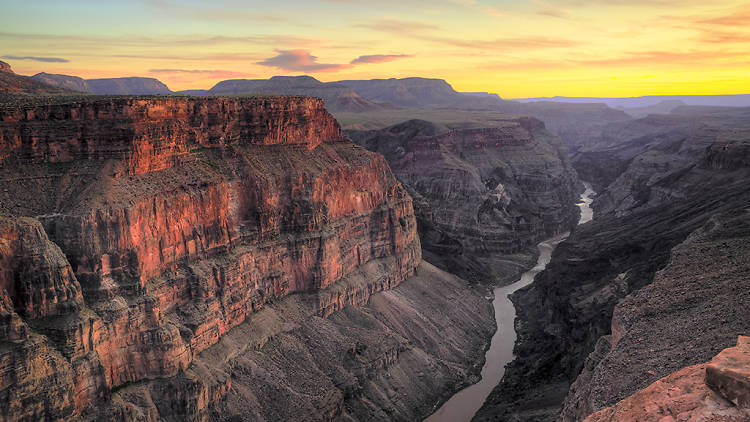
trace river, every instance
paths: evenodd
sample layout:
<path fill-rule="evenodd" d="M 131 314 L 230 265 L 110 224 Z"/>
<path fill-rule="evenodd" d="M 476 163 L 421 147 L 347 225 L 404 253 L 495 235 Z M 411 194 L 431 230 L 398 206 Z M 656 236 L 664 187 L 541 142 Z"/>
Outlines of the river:
<path fill-rule="evenodd" d="M 505 365 L 514 358 L 513 352 L 516 336 L 514 327 L 515 309 L 508 296 L 517 290 L 530 284 L 538 273 L 542 271 L 549 262 L 554 248 L 567 237 L 569 233 L 565 233 L 541 242 L 537 246 L 540 252 L 538 260 L 535 266 L 523 274 L 519 280 L 513 284 L 495 289 L 493 304 L 497 326 L 497 330 L 492 338 L 490 347 L 486 353 L 486 360 L 481 372 L 481 380 L 475 384 L 467 387 L 455 394 L 424 422 L 456 422 L 469 421 L 481 406 L 494 387 L 499 384 L 503 376 Z M 589 184 L 584 182 L 586 190 L 581 196 L 578 205 L 581 210 L 581 216 L 578 224 L 586 223 L 593 218 L 593 212 L 590 206 L 594 192 Z"/>

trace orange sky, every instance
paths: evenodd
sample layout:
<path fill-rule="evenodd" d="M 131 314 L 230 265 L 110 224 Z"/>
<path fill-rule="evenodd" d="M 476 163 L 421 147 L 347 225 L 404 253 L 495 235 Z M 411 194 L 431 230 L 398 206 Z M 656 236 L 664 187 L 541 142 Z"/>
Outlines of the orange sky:
<path fill-rule="evenodd" d="M 230 0 L 218 1 L 136 0 L 125 2 L 97 0 L 57 1 L 4 0 L 0 6 L 0 57 L 11 64 L 17 73 L 30 75 L 41 71 L 87 77 L 145 76 L 158 78 L 174 90 L 211 87 L 216 81 L 232 78 L 263 78 L 283 74 L 309 74 L 323 81 L 415 76 L 444 78 L 459 91 L 490 91 L 507 98 L 561 95 L 574 96 L 627 96 L 665 94 L 750 94 L 750 1 L 646 0 L 430 0 L 331 0 L 323 1 L 279 0 L 272 2 Z"/>

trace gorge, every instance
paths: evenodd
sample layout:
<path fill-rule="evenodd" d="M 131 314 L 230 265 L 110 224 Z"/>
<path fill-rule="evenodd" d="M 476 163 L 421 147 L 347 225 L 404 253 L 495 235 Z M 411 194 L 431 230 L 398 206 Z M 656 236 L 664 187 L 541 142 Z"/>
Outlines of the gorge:
<path fill-rule="evenodd" d="M 287 419 L 412 420 L 428 416 L 432 406 L 478 376 L 486 344 L 495 328 L 483 286 L 473 285 L 421 260 L 421 244 L 408 187 L 395 178 L 384 158 L 359 147 L 345 137 L 320 100 L 304 97 L 109 97 L 62 94 L 53 96 L 6 97 L 0 109 L 0 192 L 3 326 L 0 390 L 8 406 L 2 409 L 3 421 L 45 418 L 92 420 L 283 420 Z M 501 250 L 524 252 L 508 266 L 519 273 L 535 240 L 565 230 L 571 219 L 575 175 L 539 121 L 511 120 L 499 130 L 451 134 L 415 144 L 420 158 L 435 156 L 434 144 L 454 152 L 479 147 L 497 156 L 487 163 L 462 153 L 478 170 L 469 171 L 469 188 L 481 182 L 481 193 L 458 186 L 457 191 L 484 213 L 505 213 L 528 234 L 517 238 L 512 227 L 495 231 Z M 453 214 L 457 203 L 439 201 L 429 196 L 422 213 Z M 507 191 L 484 187 L 501 183 L 489 173 L 500 164 L 507 170 Z M 526 157 L 521 166 L 511 156 Z"/>
<path fill-rule="evenodd" d="M 459 94 L 443 81 L 418 78 L 323 83 L 300 76 L 220 85 L 231 93 L 248 85 L 294 91 L 293 82 L 336 101 L 339 112 L 354 102 L 365 124 L 339 125 L 322 99 L 292 95 L 108 96 L 77 93 L 15 74 L 0 61 L 0 400 L 0 420 L 226 421 L 491 420 L 511 421 L 698 420 L 741 422 L 750 420 L 749 332 L 750 214 L 750 108 L 676 106 L 668 113 L 634 117 L 601 104 L 507 103 L 495 96 Z M 424 108 L 403 109 L 376 101 L 386 99 Z M 513 106 L 513 115 L 497 108 Z"/>
<path fill-rule="evenodd" d="M 520 279 L 514 283 L 507 286 L 495 288 L 493 292 L 494 296 L 493 305 L 497 330 L 493 336 L 490 347 L 486 353 L 480 381 L 466 388 L 453 396 L 424 422 L 470 421 L 492 390 L 502 379 L 505 367 L 513 358 L 513 347 L 516 341 L 515 322 L 515 307 L 508 297 L 517 290 L 529 285 L 537 274 L 542 271 L 549 262 L 554 248 L 567 237 L 569 233 L 564 233 L 541 242 L 537 246 L 540 252 L 535 266 L 521 275 Z M 578 224 L 584 224 L 592 220 L 593 214 L 590 206 L 594 192 L 588 183 L 584 183 L 586 188 L 578 205 L 581 211 L 581 215 Z"/>

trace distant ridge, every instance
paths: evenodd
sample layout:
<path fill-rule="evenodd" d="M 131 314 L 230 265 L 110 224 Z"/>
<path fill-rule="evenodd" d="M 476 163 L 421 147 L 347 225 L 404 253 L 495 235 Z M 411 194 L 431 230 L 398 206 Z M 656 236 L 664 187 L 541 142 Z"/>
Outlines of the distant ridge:
<path fill-rule="evenodd" d="M 393 104 L 400 107 L 428 107 L 496 109 L 504 105 L 504 101 L 496 94 L 480 93 L 470 93 L 464 94 L 456 91 L 449 83 L 442 79 L 435 79 L 415 77 L 398 79 L 344 80 L 337 82 L 349 87 L 362 97 L 378 102 Z"/>
<path fill-rule="evenodd" d="M 165 84 L 155 78 L 135 77 L 111 78 L 90 79 L 86 80 L 79 77 L 59 74 L 50 74 L 42 72 L 30 78 L 50 85 L 81 92 L 85 92 L 104 95 L 141 95 L 164 94 L 171 94 L 172 92 Z"/>
<path fill-rule="evenodd" d="M 344 111 L 364 111 L 377 109 L 388 108 L 388 105 L 380 104 L 359 95 L 352 89 L 342 84 L 334 82 L 324 83 L 310 76 L 275 76 L 269 79 L 238 79 L 221 81 L 205 93 L 211 95 L 263 94 L 270 95 L 302 95 L 322 98 L 327 108 L 331 110 Z"/>
<path fill-rule="evenodd" d="M 750 106 L 750 94 L 742 94 L 738 95 L 671 95 L 651 96 L 629 97 L 618 98 L 614 97 L 566 97 L 562 96 L 529 98 L 515 99 L 515 100 L 523 103 L 544 101 L 548 102 L 571 103 L 603 103 L 614 108 L 627 108 L 646 107 L 655 105 L 663 101 L 681 101 L 687 105 L 710 106 L 722 106 L 741 107 Z"/>
<path fill-rule="evenodd" d="M 44 83 L 22 75 L 18 75 L 14 73 L 10 65 L 6 62 L 0 61 L 0 94 L 25 94 L 38 95 L 61 94 L 71 93 L 71 91 Z"/>

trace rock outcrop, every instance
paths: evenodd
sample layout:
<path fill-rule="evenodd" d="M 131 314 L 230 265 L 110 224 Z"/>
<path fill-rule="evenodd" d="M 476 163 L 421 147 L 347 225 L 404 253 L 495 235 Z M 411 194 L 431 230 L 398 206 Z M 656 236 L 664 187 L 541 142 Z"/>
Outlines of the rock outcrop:
<path fill-rule="evenodd" d="M 317 416 L 366 413 L 346 409 L 373 402 L 391 387 L 348 389 L 342 383 L 369 385 L 367 379 L 391 367 L 410 366 L 399 355 L 422 362 L 416 366 L 429 384 L 436 379 L 424 371 L 435 365 L 445 365 L 440 377 L 448 385 L 431 390 L 430 401 L 462 381 L 492 328 L 482 325 L 491 312 L 487 303 L 456 280 L 443 283 L 466 312 L 477 312 L 442 350 L 433 336 L 452 329 L 458 321 L 441 315 L 450 296 L 437 298 L 421 332 L 414 332 L 395 321 L 375 328 L 376 321 L 356 316 L 362 338 L 384 336 L 390 340 L 360 349 L 344 333 L 328 355 L 321 354 L 331 326 L 347 305 L 363 306 L 377 292 L 394 288 L 416 272 L 421 253 L 411 198 L 392 174 L 384 159 L 346 140 L 320 100 L 305 98 L 58 98 L 2 107 L 0 116 L 0 263 L 0 322 L 0 395 L 8 405 L 0 410 L 4 420 L 86 418 L 204 420 L 226 396 L 238 397 L 226 407 L 249 400 L 260 410 L 277 398 L 266 389 L 250 393 L 246 386 L 259 384 L 252 376 L 260 361 L 247 360 L 239 373 L 230 356 L 246 359 L 248 349 L 278 357 L 290 346 L 305 356 L 315 355 L 335 382 L 328 384 L 330 391 L 284 410 L 301 413 L 306 405 L 326 410 Z M 375 407 L 407 420 L 421 410 L 392 409 L 386 400 Z M 229 341 L 236 351 L 219 364 L 212 350 Z M 277 317 L 265 324 L 259 310 L 278 302 Z M 331 375 L 346 363 L 357 377 Z M 403 303 L 393 305 L 417 319 L 420 315 Z M 301 378 L 295 378 L 297 394 L 311 387 Z M 298 377 L 292 361 L 277 369 Z M 425 390 L 413 390 L 410 400 L 425 400 Z M 282 340 L 289 331 L 301 337 L 293 344 Z M 232 335 L 232 329 L 259 333 L 254 336 Z M 308 331 L 297 329 L 307 321 L 319 321 Z M 349 322 L 336 329 L 348 333 Z M 381 322 L 390 315 L 384 307 Z"/>
<path fill-rule="evenodd" d="M 580 420 L 593 412 L 612 405 L 654 381 L 684 367 L 699 364 L 733 343 L 737 335 L 750 331 L 744 312 L 748 305 L 747 229 L 749 217 L 746 210 L 750 197 L 746 185 L 750 172 L 744 156 L 734 156 L 746 152 L 747 132 L 738 127 L 719 132 L 719 137 L 693 148 L 662 149 L 665 143 L 645 138 L 633 142 L 654 146 L 640 155 L 662 157 L 690 150 L 675 166 L 641 166 L 652 188 L 624 212 L 599 206 L 595 220 L 576 229 L 568 240 L 557 248 L 547 269 L 538 276 L 533 284 L 513 295 L 519 316 L 515 326 L 520 335 L 515 350 L 516 360 L 507 368 L 505 377 L 479 412 L 476 420 Z M 606 190 L 593 204 L 607 198 Z"/>
<path fill-rule="evenodd" d="M 571 388 L 563 412 L 563 420 L 581 420 L 589 414 L 611 405 L 655 381 L 684 367 L 704 362 L 723 349 L 733 344 L 738 333 L 750 332 L 750 321 L 744 316 L 746 307 L 750 304 L 750 283 L 746 275 L 750 272 L 750 246 L 750 214 L 745 210 L 734 210 L 711 218 L 671 251 L 668 264 L 656 274 L 651 284 L 627 296 L 617 304 L 613 312 L 610 335 L 598 341 L 608 345 L 605 353 L 597 356 L 590 355 L 583 370 Z"/>
<path fill-rule="evenodd" d="M 0 72 L 10 73 L 14 73 L 12 70 L 11 66 L 7 63 L 3 61 L 0 61 Z"/>
<path fill-rule="evenodd" d="M 600 422 L 616 420 L 634 420 L 646 422 L 689 420 L 698 420 L 710 422 L 740 422 L 750 420 L 750 342 L 750 337 L 740 337 L 737 346 L 726 349 L 713 358 L 711 362 L 687 367 L 655 382 L 613 406 L 602 410 L 586 418 L 584 422 Z"/>
<path fill-rule="evenodd" d="M 236 99 L 184 98 L 94 98 L 68 103 L 43 105 L 22 109 L 5 109 L 0 116 L 0 160 L 12 159 L 24 163 L 56 163 L 113 159 L 117 161 L 125 175 L 135 175 L 172 167 L 192 149 L 223 146 L 258 145 L 297 145 L 311 150 L 326 140 L 337 140 L 342 138 L 338 125 L 322 107 L 319 100 L 301 97 Z"/>
<path fill-rule="evenodd" d="M 347 131 L 357 142 L 369 149 L 383 154 L 393 170 L 415 199 L 415 208 L 423 247 L 429 261 L 467 279 L 493 282 L 511 280 L 534 261 L 529 248 L 540 240 L 570 229 L 577 221 L 578 209 L 574 204 L 578 187 L 576 177 L 565 155 L 560 149 L 559 140 L 544 129 L 544 124 L 534 118 L 509 118 L 493 128 L 454 130 L 441 134 L 441 128 L 429 122 L 413 120 L 378 131 Z"/>

